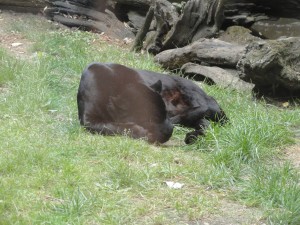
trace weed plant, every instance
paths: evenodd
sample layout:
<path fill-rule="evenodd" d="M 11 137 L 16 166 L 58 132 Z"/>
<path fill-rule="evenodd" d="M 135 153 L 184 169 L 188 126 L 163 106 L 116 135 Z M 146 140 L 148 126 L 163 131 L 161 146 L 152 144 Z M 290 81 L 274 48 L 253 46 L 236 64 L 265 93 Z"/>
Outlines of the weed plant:
<path fill-rule="evenodd" d="M 206 136 L 199 139 L 194 145 L 183 145 L 184 134 L 187 128 L 177 127 L 169 145 L 156 146 L 147 144 L 144 140 L 135 140 L 125 137 L 107 137 L 89 134 L 80 127 L 77 117 L 76 94 L 82 69 L 88 64 L 95 61 L 121 63 L 132 67 L 157 71 L 162 71 L 148 55 L 134 54 L 111 43 L 99 41 L 99 36 L 91 33 L 59 29 L 53 24 L 29 16 L 26 20 L 10 24 L 6 29 L 20 34 L 34 43 L 27 59 L 19 59 L 0 48 L 0 156 L 0 224 L 183 224 L 200 222 L 203 217 L 218 213 L 219 199 L 225 197 L 250 206 L 259 208 L 265 212 L 261 219 L 271 224 L 300 224 L 300 197 L 299 172 L 282 159 L 282 150 L 295 142 L 290 128 L 300 126 L 299 108 L 280 109 L 264 102 L 253 99 L 251 93 L 242 93 L 213 86 L 202 85 L 206 92 L 216 98 L 230 118 L 230 123 L 223 127 L 213 123 L 209 126 Z M 168 180 L 184 183 L 184 188 L 179 190 L 171 190 L 164 184 Z"/>

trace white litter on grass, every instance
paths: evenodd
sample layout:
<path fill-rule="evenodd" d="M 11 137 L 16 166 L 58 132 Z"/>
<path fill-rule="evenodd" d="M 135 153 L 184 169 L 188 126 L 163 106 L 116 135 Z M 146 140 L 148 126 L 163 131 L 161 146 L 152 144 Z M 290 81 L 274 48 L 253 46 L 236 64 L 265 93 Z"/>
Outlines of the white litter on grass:
<path fill-rule="evenodd" d="M 176 182 L 168 181 L 165 182 L 169 188 L 174 189 L 181 189 L 184 185 L 184 184 Z"/>
<path fill-rule="evenodd" d="M 11 46 L 13 47 L 17 47 L 23 44 L 24 43 L 15 42 L 17 43 L 12 43 Z"/>

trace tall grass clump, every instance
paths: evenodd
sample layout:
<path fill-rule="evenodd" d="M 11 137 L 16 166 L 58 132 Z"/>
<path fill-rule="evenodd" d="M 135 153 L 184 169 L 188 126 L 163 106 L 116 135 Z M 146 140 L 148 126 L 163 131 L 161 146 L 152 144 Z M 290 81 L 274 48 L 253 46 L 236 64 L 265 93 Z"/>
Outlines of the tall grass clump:
<path fill-rule="evenodd" d="M 19 61 L 8 55 L 7 51 L 2 48 L 0 48 L 0 75 L 1 73 L 0 80 L 0 86 L 3 85 L 8 82 L 13 80 L 15 78 L 15 74 L 21 69 L 23 63 Z"/>
<path fill-rule="evenodd" d="M 212 186 L 218 187 L 224 185 L 236 185 L 237 182 L 250 174 L 249 168 L 254 167 L 262 163 L 263 164 L 279 156 L 279 146 L 283 147 L 293 143 L 293 134 L 287 127 L 290 123 L 286 118 L 293 119 L 296 112 L 289 113 L 283 112 L 279 112 L 277 108 L 267 104 L 263 101 L 254 101 L 250 93 L 241 93 L 230 90 L 224 90 L 220 93 L 219 88 L 204 86 L 206 92 L 218 99 L 228 116 L 230 121 L 223 127 L 217 124 L 211 124 L 208 128 L 206 132 L 205 138 L 200 138 L 194 146 L 188 147 L 195 150 L 207 152 L 206 158 L 210 169 L 205 174 L 205 176 L 201 177 L 201 182 L 207 183 Z M 285 119 L 282 118 L 285 114 Z"/>
<path fill-rule="evenodd" d="M 299 172 L 292 168 L 290 164 L 286 164 L 282 165 L 276 165 L 276 167 L 262 165 L 254 168 L 253 175 L 245 185 L 243 189 L 239 194 L 240 198 L 244 199 L 253 205 L 261 205 L 265 207 L 271 224 L 291 224 L 295 225 L 300 223 L 300 188 L 299 184 L 300 176 Z"/>

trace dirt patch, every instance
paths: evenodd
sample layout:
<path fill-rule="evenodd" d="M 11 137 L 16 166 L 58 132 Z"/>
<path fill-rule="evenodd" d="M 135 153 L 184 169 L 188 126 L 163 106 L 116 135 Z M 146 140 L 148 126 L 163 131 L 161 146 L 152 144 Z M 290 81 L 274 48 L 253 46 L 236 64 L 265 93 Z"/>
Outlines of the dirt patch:
<path fill-rule="evenodd" d="M 29 49 L 32 44 L 27 40 L 25 38 L 18 34 L 2 34 L 0 33 L 0 46 L 6 49 L 14 55 L 21 58 L 25 58 L 29 53 Z"/>
<path fill-rule="evenodd" d="M 300 127 L 296 127 L 292 130 L 294 131 L 296 144 L 295 145 L 288 148 L 284 150 L 285 155 L 285 159 L 286 159 L 291 162 L 294 167 L 299 170 L 300 170 Z"/>
<path fill-rule="evenodd" d="M 298 145 L 297 145 L 290 147 L 289 148 L 285 150 L 286 159 L 290 161 L 295 168 L 300 169 L 300 144 Z"/>
<path fill-rule="evenodd" d="M 196 223 L 189 223 L 192 225 L 196 224 L 205 225 L 239 225 L 243 224 L 260 225 L 264 225 L 265 223 L 263 219 L 263 214 L 259 209 L 255 208 L 251 208 L 232 201 L 225 199 L 221 199 L 220 202 L 219 210 L 217 215 L 211 215 Z"/>
<path fill-rule="evenodd" d="M 29 48 L 32 46 L 32 42 L 31 42 L 21 35 L 16 32 L 8 30 L 8 26 L 15 21 L 23 20 L 21 19 L 27 15 L 25 14 L 21 14 L 6 12 L 1 12 L 0 15 L 0 46 L 7 50 L 17 57 L 24 58 L 28 56 L 29 52 Z"/>

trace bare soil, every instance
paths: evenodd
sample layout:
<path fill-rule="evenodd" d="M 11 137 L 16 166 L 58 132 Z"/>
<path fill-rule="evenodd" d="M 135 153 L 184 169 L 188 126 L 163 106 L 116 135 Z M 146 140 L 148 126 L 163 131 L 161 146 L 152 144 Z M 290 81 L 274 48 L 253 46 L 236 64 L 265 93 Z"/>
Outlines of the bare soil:
<path fill-rule="evenodd" d="M 19 58 L 25 58 L 29 53 L 29 49 L 32 43 L 21 35 L 15 32 L 9 31 L 7 26 L 17 20 L 22 20 L 22 17 L 27 15 L 25 14 L 18 14 L 11 12 L 1 12 L 0 10 L 0 46 L 6 49 L 14 55 Z"/>

